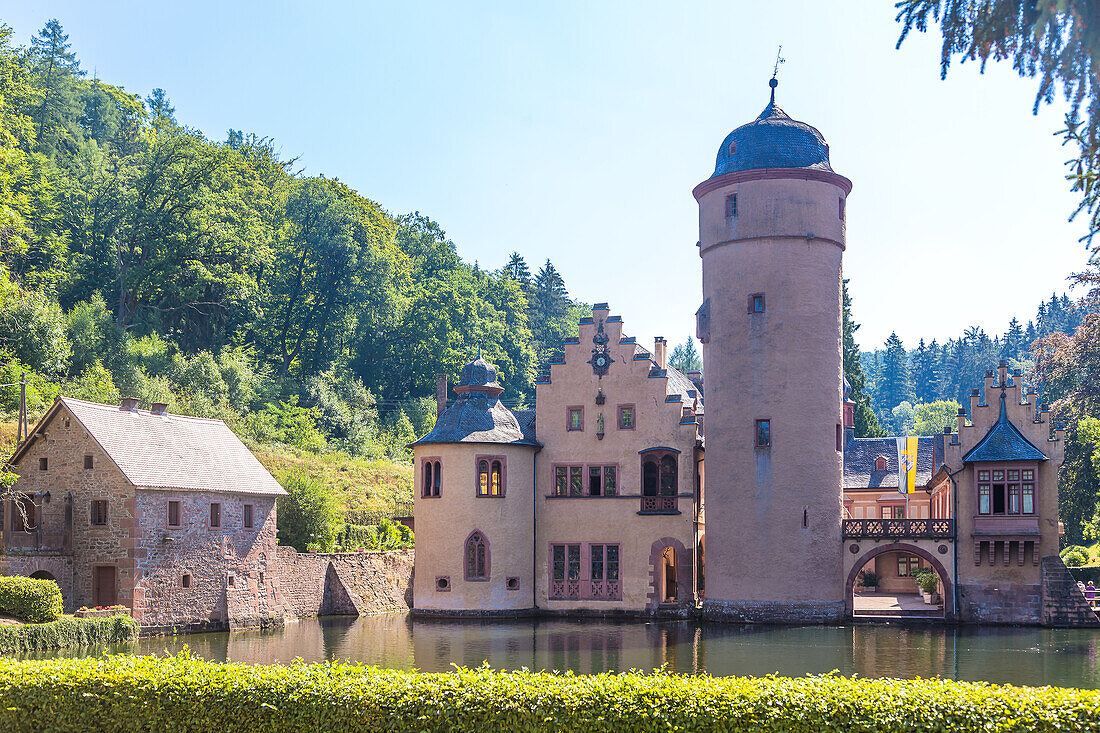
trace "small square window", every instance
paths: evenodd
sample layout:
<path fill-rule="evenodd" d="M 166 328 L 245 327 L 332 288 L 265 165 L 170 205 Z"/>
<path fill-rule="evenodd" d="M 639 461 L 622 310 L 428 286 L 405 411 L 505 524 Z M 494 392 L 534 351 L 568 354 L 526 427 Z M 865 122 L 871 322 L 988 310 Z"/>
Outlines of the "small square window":
<path fill-rule="evenodd" d="M 84 455 L 83 460 L 85 470 L 90 470 L 94 468 L 93 459 L 93 455 Z"/>
<path fill-rule="evenodd" d="M 192 578 L 190 574 L 183 574 L 181 581 L 182 588 L 191 588 Z"/>
<path fill-rule="evenodd" d="M 748 313 L 752 314 L 759 313 L 763 313 L 765 310 L 765 297 L 763 293 L 756 293 L 749 296 L 748 301 Z"/>
<path fill-rule="evenodd" d="M 633 430 L 635 427 L 635 410 L 634 405 L 621 405 L 618 409 L 618 428 L 625 430 Z"/>
<path fill-rule="evenodd" d="M 731 194 L 726 197 L 726 217 L 737 217 L 737 194 Z"/>
<path fill-rule="evenodd" d="M 759 448 L 764 447 L 769 447 L 771 444 L 770 420 L 755 420 L 755 446 Z"/>
<path fill-rule="evenodd" d="M 508 577 L 506 581 L 506 587 L 508 591 L 518 590 L 520 586 L 520 581 L 518 577 Z"/>
<path fill-rule="evenodd" d="M 583 431 L 583 407 L 569 407 L 567 417 L 567 431 Z"/>
<path fill-rule="evenodd" d="M 45 457 L 41 457 L 39 460 L 39 471 L 48 471 L 48 459 Z"/>
<path fill-rule="evenodd" d="M 230 574 L 228 577 L 227 582 L 229 587 L 234 587 L 235 585 L 235 580 L 234 576 Z"/>
<path fill-rule="evenodd" d="M 169 500 L 167 506 L 167 519 L 169 527 L 179 527 L 181 523 L 181 503 L 177 500 Z"/>
<path fill-rule="evenodd" d="M 107 524 L 108 518 L 108 504 L 107 500 L 93 500 L 91 503 L 91 515 L 90 520 L 92 525 L 99 526 L 103 526 Z"/>
<path fill-rule="evenodd" d="M 210 528 L 221 528 L 221 503 L 211 503 L 210 508 Z"/>
<path fill-rule="evenodd" d="M 437 576 L 436 581 L 436 590 L 439 592 L 448 592 L 451 588 L 449 576 Z"/>
<path fill-rule="evenodd" d="M 245 504 L 242 511 L 243 517 L 243 528 L 253 528 L 253 505 L 249 504 Z"/>

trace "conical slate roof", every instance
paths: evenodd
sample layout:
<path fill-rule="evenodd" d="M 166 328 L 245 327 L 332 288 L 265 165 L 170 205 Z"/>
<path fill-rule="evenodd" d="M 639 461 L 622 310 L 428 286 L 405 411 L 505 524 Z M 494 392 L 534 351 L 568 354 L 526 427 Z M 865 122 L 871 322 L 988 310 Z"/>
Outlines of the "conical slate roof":
<path fill-rule="evenodd" d="M 1046 456 L 1020 433 L 1007 417 L 1006 398 L 1002 392 L 999 420 L 990 428 L 985 437 L 963 458 L 963 463 L 1014 461 L 1038 461 L 1047 460 Z"/>

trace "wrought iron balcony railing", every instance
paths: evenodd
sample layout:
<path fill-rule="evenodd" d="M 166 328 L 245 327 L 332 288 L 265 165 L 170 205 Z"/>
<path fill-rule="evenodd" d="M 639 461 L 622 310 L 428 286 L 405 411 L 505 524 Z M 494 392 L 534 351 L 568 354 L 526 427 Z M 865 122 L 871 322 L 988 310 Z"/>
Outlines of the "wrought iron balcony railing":
<path fill-rule="evenodd" d="M 843 538 L 848 539 L 891 539 L 898 538 L 921 539 L 947 539 L 955 537 L 955 523 L 953 519 L 846 519 L 843 523 Z"/>

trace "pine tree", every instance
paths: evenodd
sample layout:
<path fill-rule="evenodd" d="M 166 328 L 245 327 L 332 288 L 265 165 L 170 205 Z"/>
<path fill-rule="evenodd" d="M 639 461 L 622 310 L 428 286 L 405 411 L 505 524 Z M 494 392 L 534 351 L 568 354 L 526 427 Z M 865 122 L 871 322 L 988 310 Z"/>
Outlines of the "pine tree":
<path fill-rule="evenodd" d="M 692 370 L 702 370 L 702 360 L 694 344 L 694 338 L 689 335 L 685 342 L 675 347 L 671 353 L 668 360 L 669 365 L 678 370 L 685 373 Z"/>
<path fill-rule="evenodd" d="M 156 87 L 146 99 L 146 104 L 148 108 L 150 120 L 155 126 L 166 123 L 175 125 L 176 121 L 174 116 L 175 108 L 171 106 L 170 101 L 164 89 Z"/>
<path fill-rule="evenodd" d="M 1018 319 L 1014 317 L 1010 322 L 1008 331 L 1004 335 L 1001 351 L 1002 358 L 1009 359 L 1019 359 L 1022 351 L 1026 350 L 1024 331 Z"/>
<path fill-rule="evenodd" d="M 854 321 L 851 308 L 852 303 L 847 286 L 848 280 L 843 281 L 843 372 L 850 388 L 849 397 L 854 403 L 854 427 L 856 437 L 880 437 L 886 435 L 874 413 L 866 386 L 866 380 L 861 361 L 862 355 L 853 335 L 861 325 Z"/>
<path fill-rule="evenodd" d="M 938 388 L 935 366 L 936 354 L 936 347 L 934 341 L 931 347 L 926 345 L 922 337 L 917 348 L 913 354 L 913 381 L 915 396 L 918 402 L 930 402 L 935 401 Z"/>
<path fill-rule="evenodd" d="M 527 289 L 531 286 L 531 276 L 529 268 L 524 258 L 518 252 L 514 252 L 509 256 L 509 260 L 505 266 L 504 271 L 507 276 L 518 282 Z"/>
<path fill-rule="evenodd" d="M 42 97 L 35 116 L 39 149 L 49 155 L 56 155 L 62 145 L 75 151 L 74 129 L 80 112 L 74 83 L 82 74 L 75 53 L 70 50 L 68 35 L 64 33 L 61 24 L 55 19 L 50 19 L 31 43 L 31 55 L 35 85 L 40 89 Z"/>
<path fill-rule="evenodd" d="M 882 376 L 878 386 L 879 394 L 877 401 L 882 409 L 891 410 L 904 401 L 912 401 L 912 390 L 908 362 L 908 356 L 902 342 L 894 331 L 884 344 L 884 350 L 882 366 Z"/>

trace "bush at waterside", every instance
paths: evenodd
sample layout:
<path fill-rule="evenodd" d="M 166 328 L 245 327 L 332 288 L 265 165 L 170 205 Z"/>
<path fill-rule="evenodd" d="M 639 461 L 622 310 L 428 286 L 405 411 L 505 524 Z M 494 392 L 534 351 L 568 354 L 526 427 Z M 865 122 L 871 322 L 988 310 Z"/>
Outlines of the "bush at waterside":
<path fill-rule="evenodd" d="M 107 617 L 89 618 L 62 618 L 48 623 L 0 626 L 0 654 L 8 654 L 55 649 L 73 646 L 118 643 L 132 641 L 138 637 L 138 623 L 127 614 Z M 0 730 L 6 730 L 1 724 Z"/>
<path fill-rule="evenodd" d="M 63 613 L 63 599 L 58 584 L 51 580 L 42 580 L 16 576 L 14 577 L 0 577 L 0 614 L 10 615 L 30 623 L 39 623 L 53 621 Z"/>
<path fill-rule="evenodd" d="M 1100 729 L 1100 692 L 1049 687 L 1035 688 L 933 680 L 865 680 L 830 675 L 799 678 L 721 678 L 639 673 L 583 676 L 520 672 L 499 673 L 484 669 L 427 675 L 336 663 L 263 667 L 200 661 L 184 654 L 173 657 L 114 657 L 21 662 L 0 659 L 0 731 L 164 730 L 247 731 L 630 731 L 852 731 L 891 733 L 906 731 L 1083 731 Z"/>

